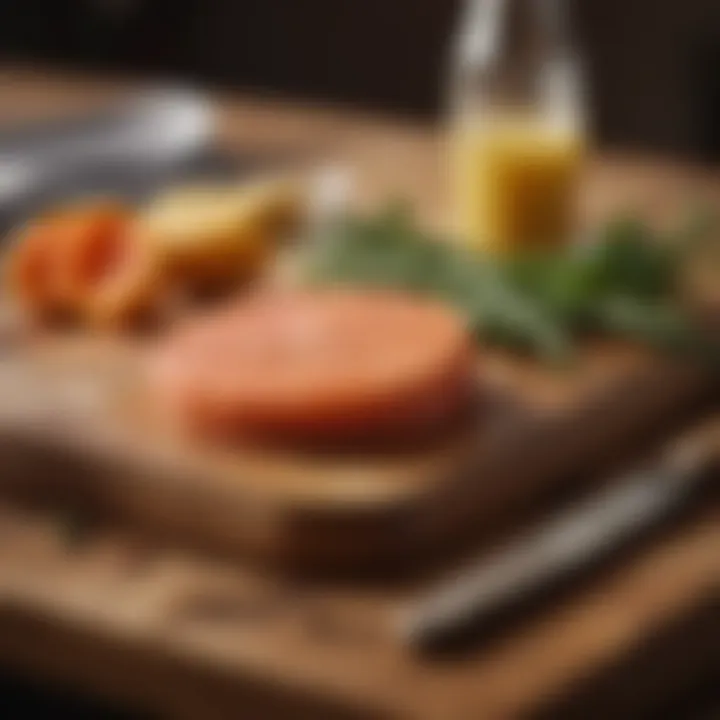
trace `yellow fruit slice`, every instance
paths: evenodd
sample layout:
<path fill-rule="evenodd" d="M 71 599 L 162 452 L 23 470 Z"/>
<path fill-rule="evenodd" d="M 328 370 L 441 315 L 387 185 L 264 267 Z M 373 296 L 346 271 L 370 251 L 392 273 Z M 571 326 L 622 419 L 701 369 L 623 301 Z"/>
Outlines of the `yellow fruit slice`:
<path fill-rule="evenodd" d="M 194 186 L 176 189 L 156 199 L 142 214 L 138 222 L 138 237 L 158 254 L 162 264 L 177 281 L 194 285 L 226 285 L 256 277 L 264 268 L 268 259 L 272 256 L 281 236 L 299 217 L 302 205 L 300 194 L 296 185 L 285 181 L 268 181 L 247 186 L 221 185 Z"/>

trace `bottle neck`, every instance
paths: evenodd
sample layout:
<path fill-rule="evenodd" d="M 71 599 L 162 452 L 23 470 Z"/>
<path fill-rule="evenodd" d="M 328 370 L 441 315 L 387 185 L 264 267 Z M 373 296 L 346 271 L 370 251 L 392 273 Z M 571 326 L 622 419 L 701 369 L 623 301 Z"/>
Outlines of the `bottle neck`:
<path fill-rule="evenodd" d="M 550 51 L 559 52 L 570 49 L 570 34 L 563 0 L 467 0 L 461 19 L 460 30 L 459 51 L 466 59 L 480 63 L 486 62 L 506 51 L 519 52 L 525 56 Z"/>
<path fill-rule="evenodd" d="M 467 0 L 457 40 L 453 83 L 454 107 L 488 105 L 522 108 L 543 105 L 551 101 L 550 95 L 555 96 L 552 103 L 573 101 L 570 97 L 560 98 L 576 79 L 575 75 L 576 55 L 573 50 L 564 10 L 563 0 Z"/>

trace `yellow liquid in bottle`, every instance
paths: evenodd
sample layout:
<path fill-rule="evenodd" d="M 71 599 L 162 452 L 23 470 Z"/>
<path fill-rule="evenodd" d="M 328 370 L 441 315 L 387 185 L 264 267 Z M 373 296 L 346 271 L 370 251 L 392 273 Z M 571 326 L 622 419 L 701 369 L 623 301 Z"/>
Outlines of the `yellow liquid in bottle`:
<path fill-rule="evenodd" d="M 549 249 L 566 243 L 572 234 L 575 217 L 576 195 L 584 145 L 580 133 L 569 129 L 552 127 L 547 122 L 512 118 L 498 118 L 456 129 L 452 137 L 455 206 L 458 232 L 462 239 L 478 249 L 501 253 L 524 249 Z"/>

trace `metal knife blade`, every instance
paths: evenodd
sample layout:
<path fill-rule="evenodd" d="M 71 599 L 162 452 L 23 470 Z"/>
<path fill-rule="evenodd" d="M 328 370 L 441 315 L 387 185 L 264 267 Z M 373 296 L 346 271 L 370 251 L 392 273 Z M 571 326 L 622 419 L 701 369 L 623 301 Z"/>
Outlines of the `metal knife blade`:
<path fill-rule="evenodd" d="M 491 617 L 519 598 L 525 599 L 606 554 L 678 510 L 691 495 L 718 454 L 720 424 L 712 423 L 703 426 L 670 447 L 657 460 L 641 470 L 621 478 L 576 506 L 557 515 L 536 530 L 520 538 L 493 555 L 474 561 L 432 590 L 424 597 L 401 610 L 396 628 L 402 639 L 413 647 L 428 650 L 439 648 Z"/>

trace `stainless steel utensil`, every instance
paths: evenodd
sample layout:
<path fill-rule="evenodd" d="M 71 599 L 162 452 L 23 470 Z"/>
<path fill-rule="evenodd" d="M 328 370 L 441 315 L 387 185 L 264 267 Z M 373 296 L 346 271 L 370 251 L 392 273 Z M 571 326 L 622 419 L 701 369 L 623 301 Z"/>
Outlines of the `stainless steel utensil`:
<path fill-rule="evenodd" d="M 658 460 L 642 470 L 623 477 L 577 506 L 563 512 L 540 527 L 491 556 L 477 560 L 442 582 L 427 595 L 402 610 L 396 628 L 404 641 L 419 649 L 437 649 L 462 636 L 465 631 L 478 626 L 520 599 L 526 600 L 549 585 L 584 567 L 664 519 L 683 506 L 717 457 L 720 446 L 720 423 L 711 423 L 684 437 L 665 451 Z"/>
<path fill-rule="evenodd" d="M 140 191 L 161 181 L 176 168 L 196 157 L 210 146 L 213 132 L 213 117 L 209 103 L 201 96 L 190 91 L 168 89 L 141 93 L 121 105 L 99 113 L 70 120 L 41 123 L 22 128 L 0 130 L 0 216 L 3 226 L 33 210 L 36 206 L 75 194 L 102 193 L 119 187 L 127 192 Z"/>

